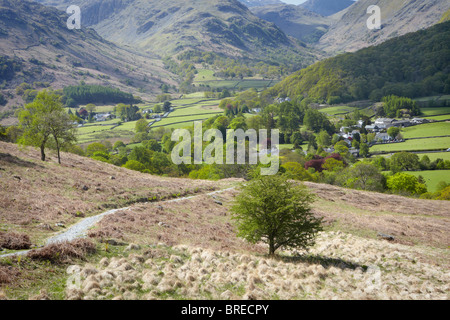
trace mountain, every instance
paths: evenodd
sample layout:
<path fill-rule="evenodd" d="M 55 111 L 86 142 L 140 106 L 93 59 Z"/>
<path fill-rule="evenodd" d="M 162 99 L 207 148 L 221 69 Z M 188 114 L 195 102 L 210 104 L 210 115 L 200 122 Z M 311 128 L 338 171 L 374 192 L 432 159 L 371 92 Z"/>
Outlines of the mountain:
<path fill-rule="evenodd" d="M 147 52 L 157 53 L 162 56 L 176 53 L 189 49 L 204 51 L 212 51 L 232 56 L 250 53 L 258 57 L 263 56 L 274 50 L 292 47 L 292 43 L 284 33 L 275 25 L 254 16 L 246 6 L 236 0 L 167 0 L 159 1 L 137 0 L 82 0 L 78 2 L 82 12 L 82 25 L 93 27 L 104 38 L 120 45 Z M 57 1 L 52 0 L 39 0 L 40 2 L 64 9 L 74 1 L 68 0 Z"/>
<path fill-rule="evenodd" d="M 442 17 L 443 13 L 447 11 L 450 7 L 450 2 L 447 0 L 359 0 L 353 5 L 349 7 L 339 20 L 332 25 L 329 30 L 320 40 L 318 47 L 330 53 L 346 51 L 355 51 L 362 48 L 379 44 L 389 39 L 422 29 L 427 28 L 437 23 Z M 367 8 L 371 5 L 376 5 L 380 7 L 381 11 L 381 22 L 382 26 L 380 30 L 368 30 L 366 23 L 370 16 L 367 12 Z"/>
<path fill-rule="evenodd" d="M 316 42 L 324 35 L 333 21 L 331 18 L 325 17 L 299 6 L 283 4 L 281 5 L 271 5 L 251 8 L 251 10 L 257 17 L 273 23 L 279 27 L 282 31 L 288 35 L 305 42 Z"/>
<path fill-rule="evenodd" d="M 282 95 L 290 97 L 302 96 L 321 101 L 333 100 L 335 103 L 368 99 L 379 102 L 382 97 L 393 94 L 412 98 L 416 97 L 443 94 L 450 94 L 450 20 L 436 25 L 432 27 L 389 40 L 382 44 L 360 50 L 354 53 L 347 53 L 321 61 L 286 78 L 271 89 L 272 96 Z"/>
<path fill-rule="evenodd" d="M 14 90 L 19 84 L 26 82 L 30 84 L 37 83 L 34 89 L 41 87 L 51 86 L 56 89 L 83 81 L 88 84 L 98 84 L 117 87 L 123 90 L 143 97 L 162 92 L 159 88 L 163 82 L 159 78 L 163 78 L 170 84 L 176 84 L 174 76 L 164 69 L 161 62 L 153 58 L 122 49 L 100 37 L 93 29 L 69 30 L 66 26 L 68 15 L 54 8 L 44 6 L 37 3 L 23 0 L 0 0 L 0 82 L 3 96 L 7 97 L 8 105 L 24 103 Z"/>
<path fill-rule="evenodd" d="M 309 0 L 304 3 L 300 5 L 302 7 L 306 9 L 319 14 L 323 16 L 329 16 L 334 14 L 345 9 L 353 4 L 354 4 L 354 0 Z"/>
<path fill-rule="evenodd" d="M 270 5 L 277 4 L 275 5 L 280 5 L 284 4 L 282 1 L 278 0 L 239 0 L 239 2 L 240 2 L 248 7 L 248 8 L 265 6 Z"/>

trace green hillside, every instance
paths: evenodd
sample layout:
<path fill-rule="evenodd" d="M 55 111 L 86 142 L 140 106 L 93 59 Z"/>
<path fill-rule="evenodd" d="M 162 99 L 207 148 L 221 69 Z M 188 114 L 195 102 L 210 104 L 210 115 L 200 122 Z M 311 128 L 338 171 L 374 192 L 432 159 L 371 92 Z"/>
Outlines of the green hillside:
<path fill-rule="evenodd" d="M 423 30 L 390 40 L 380 45 L 360 50 L 354 53 L 347 53 L 317 63 L 290 76 L 270 90 L 273 96 L 280 94 L 292 97 L 301 95 L 322 101 L 334 97 L 342 101 L 348 101 L 369 99 L 379 101 L 381 97 L 393 94 L 400 96 L 415 97 L 431 95 L 450 92 L 450 22 L 445 22 Z"/>

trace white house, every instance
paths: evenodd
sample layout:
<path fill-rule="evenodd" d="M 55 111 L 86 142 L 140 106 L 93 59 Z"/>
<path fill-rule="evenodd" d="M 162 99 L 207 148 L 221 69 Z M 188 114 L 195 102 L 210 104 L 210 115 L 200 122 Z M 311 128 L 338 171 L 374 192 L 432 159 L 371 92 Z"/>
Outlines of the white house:
<path fill-rule="evenodd" d="M 94 117 L 95 121 L 100 122 L 109 120 L 111 118 L 111 114 L 109 113 L 98 113 L 94 115 Z"/>

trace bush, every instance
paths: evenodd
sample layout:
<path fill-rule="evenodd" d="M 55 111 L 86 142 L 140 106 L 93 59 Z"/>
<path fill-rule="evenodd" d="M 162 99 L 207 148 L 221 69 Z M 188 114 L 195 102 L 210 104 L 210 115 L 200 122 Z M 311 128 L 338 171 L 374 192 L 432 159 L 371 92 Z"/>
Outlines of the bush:
<path fill-rule="evenodd" d="M 425 185 L 419 182 L 418 178 L 412 175 L 401 172 L 387 178 L 387 187 L 391 190 L 397 193 L 404 193 L 415 194 L 419 195 L 427 192 L 427 189 Z"/>
<path fill-rule="evenodd" d="M 136 171 L 143 172 L 146 170 L 146 167 L 141 163 L 135 160 L 128 160 L 125 165 L 121 166 L 123 167 L 132 170 Z"/>
<path fill-rule="evenodd" d="M 72 258 L 81 259 L 85 259 L 86 255 L 96 253 L 96 248 L 95 244 L 91 241 L 86 239 L 78 239 L 71 242 L 64 242 L 55 244 L 51 244 L 41 249 L 35 249 L 28 252 L 27 257 L 33 260 L 49 261 L 53 263 L 63 263 L 70 262 Z"/>
<path fill-rule="evenodd" d="M 14 232 L 10 232 L 6 233 L 0 233 L 0 247 L 3 248 L 13 250 L 17 250 L 28 249 L 30 248 L 32 244 L 30 239 L 28 235 Z"/>
<path fill-rule="evenodd" d="M 314 177 L 300 164 L 295 162 L 292 162 L 284 164 L 281 166 L 285 169 L 286 173 L 285 173 L 290 179 L 304 181 L 314 181 Z"/>

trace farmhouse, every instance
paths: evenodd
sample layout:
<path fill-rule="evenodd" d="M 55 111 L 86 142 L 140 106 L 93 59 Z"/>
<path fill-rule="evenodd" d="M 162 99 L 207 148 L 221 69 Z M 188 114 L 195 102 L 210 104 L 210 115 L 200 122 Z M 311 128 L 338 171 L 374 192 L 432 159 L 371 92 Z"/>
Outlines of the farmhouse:
<path fill-rule="evenodd" d="M 416 124 L 422 124 L 428 122 L 427 120 L 420 118 L 413 118 L 411 121 L 411 123 Z"/>
<path fill-rule="evenodd" d="M 99 114 L 95 114 L 94 117 L 95 121 L 102 122 L 102 121 L 106 121 L 112 118 L 112 115 L 109 113 L 97 113 Z"/>
<path fill-rule="evenodd" d="M 393 126 L 401 128 L 408 127 L 412 125 L 411 121 L 409 120 L 403 119 L 401 120 L 395 120 L 392 124 Z"/>
<path fill-rule="evenodd" d="M 374 123 L 378 128 L 382 129 L 386 129 L 393 126 L 394 119 L 386 118 L 377 118 Z"/>
<path fill-rule="evenodd" d="M 388 142 L 392 140 L 392 138 L 386 133 L 378 133 L 375 137 L 375 141 Z"/>

